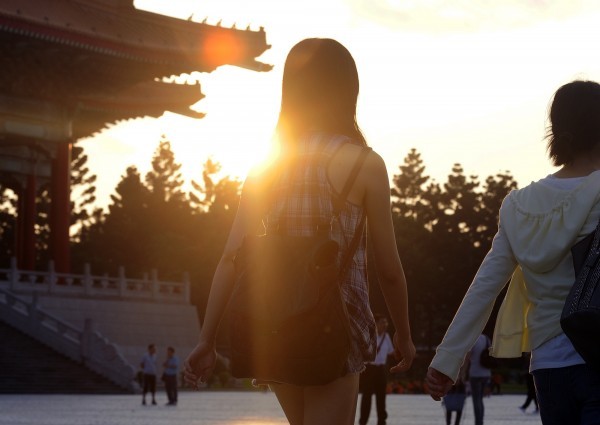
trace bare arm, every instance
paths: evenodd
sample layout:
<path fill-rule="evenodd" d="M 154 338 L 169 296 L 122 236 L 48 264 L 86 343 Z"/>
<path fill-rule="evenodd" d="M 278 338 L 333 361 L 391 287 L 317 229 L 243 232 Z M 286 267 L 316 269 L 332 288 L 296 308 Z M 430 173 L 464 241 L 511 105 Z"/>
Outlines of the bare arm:
<path fill-rule="evenodd" d="M 256 179 L 248 178 L 245 183 L 239 206 L 222 255 L 216 269 L 212 282 L 203 324 L 202 325 L 198 344 L 184 362 L 186 382 L 196 386 L 197 381 L 205 382 L 215 365 L 217 359 L 215 344 L 218 328 L 233 290 L 235 279 L 234 259 L 243 241 L 245 235 L 254 233 L 258 228 L 262 214 L 263 201 L 261 195 L 262 191 Z"/>
<path fill-rule="evenodd" d="M 403 269 L 397 249 L 391 213 L 391 207 L 389 179 L 385 165 L 382 159 L 378 154 L 371 153 L 365 165 L 365 196 L 364 203 L 368 217 L 369 231 L 379 283 L 394 325 L 396 332 L 393 339 L 397 358 L 402 361 L 392 368 L 392 372 L 405 371 L 410 367 L 415 356 L 415 348 L 412 340 L 409 322 L 407 286 Z"/>

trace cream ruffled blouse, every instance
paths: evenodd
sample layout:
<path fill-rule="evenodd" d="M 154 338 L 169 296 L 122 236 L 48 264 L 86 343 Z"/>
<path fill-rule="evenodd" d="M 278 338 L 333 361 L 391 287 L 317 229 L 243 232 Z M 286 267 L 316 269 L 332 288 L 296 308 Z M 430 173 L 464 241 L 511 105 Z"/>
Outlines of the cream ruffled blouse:
<path fill-rule="evenodd" d="M 600 171 L 596 171 L 585 178 L 579 186 L 572 190 L 562 190 L 541 182 L 535 182 L 522 189 L 513 191 L 505 198 L 501 207 L 499 228 L 489 252 L 482 263 L 433 360 L 431 366 L 455 380 L 465 356 L 485 327 L 497 296 L 510 279 L 509 287 L 500 309 L 495 327 L 491 354 L 495 357 L 518 357 L 561 333 L 559 320 L 566 297 L 574 281 L 574 274 L 570 249 L 575 243 L 594 230 L 600 216 Z"/>

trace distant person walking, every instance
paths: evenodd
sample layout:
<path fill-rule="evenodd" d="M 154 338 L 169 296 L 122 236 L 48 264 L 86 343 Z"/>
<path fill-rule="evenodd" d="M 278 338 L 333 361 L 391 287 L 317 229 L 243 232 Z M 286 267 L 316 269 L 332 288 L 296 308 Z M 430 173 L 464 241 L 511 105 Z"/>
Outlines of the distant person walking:
<path fill-rule="evenodd" d="M 156 348 L 154 344 L 150 344 L 147 351 L 144 355 L 140 364 L 143 374 L 143 395 L 142 404 L 146 406 L 146 395 L 149 391 L 151 393 L 152 401 L 151 400 L 152 405 L 156 405 L 155 395 L 156 391 L 156 377 L 157 373 L 156 352 Z"/>
<path fill-rule="evenodd" d="M 375 395 L 378 423 L 378 425 L 385 425 L 387 417 L 386 404 L 387 378 L 387 373 L 386 366 L 388 357 L 394 353 L 394 348 L 391 339 L 386 331 L 388 326 L 388 321 L 386 317 L 381 315 L 375 315 L 377 334 L 377 353 L 374 361 L 366 364 L 366 369 L 360 374 L 360 385 L 362 392 L 359 423 L 361 425 L 367 424 L 370 413 L 372 396 Z"/>
<path fill-rule="evenodd" d="M 455 415 L 454 425 L 460 425 L 460 423 L 467 395 L 467 387 L 466 380 L 467 382 L 468 360 L 461 367 L 456 383 L 452 386 L 447 395 L 443 397 L 442 405 L 443 405 L 445 412 L 446 425 L 451 425 L 453 411 Z"/>
<path fill-rule="evenodd" d="M 469 355 L 469 369 L 468 373 L 473 405 L 475 425 L 483 425 L 484 419 L 484 404 L 483 400 L 486 390 L 490 383 L 491 375 L 491 370 L 483 366 L 480 361 L 481 355 L 483 351 L 488 349 L 490 345 L 487 335 L 481 334 L 476 341 Z"/>
<path fill-rule="evenodd" d="M 494 357 L 519 358 L 523 352 L 531 352 L 529 370 L 533 375 L 537 392 L 541 418 L 544 425 L 587 425 L 600 423 L 600 372 L 586 364 L 560 326 L 560 319 L 566 298 L 575 281 L 575 273 L 571 248 L 594 230 L 600 218 L 600 84 L 592 81 L 574 81 L 560 87 L 555 93 L 549 113 L 550 125 L 547 133 L 549 157 L 558 170 L 521 189 L 510 191 L 499 210 L 499 225 L 490 250 L 483 261 L 431 363 L 426 379 L 431 396 L 436 400 L 445 395 L 456 379 L 465 355 L 477 341 L 491 314 L 497 297 L 510 281 L 497 317 L 491 353 Z M 521 154 L 515 150 L 515 158 Z"/>
<path fill-rule="evenodd" d="M 179 368 L 179 360 L 177 356 L 175 356 L 175 349 L 170 346 L 167 349 L 167 358 L 163 364 L 164 370 L 163 375 L 167 397 L 168 399 L 167 405 L 173 406 L 177 405 L 178 397 L 178 383 L 177 376 Z"/>
<path fill-rule="evenodd" d="M 460 420 L 461 420 L 466 398 L 466 387 L 464 382 L 459 378 L 455 385 L 454 384 L 448 393 L 443 399 L 443 404 L 445 411 L 446 425 L 452 425 L 452 413 L 455 413 L 454 425 L 460 425 Z"/>

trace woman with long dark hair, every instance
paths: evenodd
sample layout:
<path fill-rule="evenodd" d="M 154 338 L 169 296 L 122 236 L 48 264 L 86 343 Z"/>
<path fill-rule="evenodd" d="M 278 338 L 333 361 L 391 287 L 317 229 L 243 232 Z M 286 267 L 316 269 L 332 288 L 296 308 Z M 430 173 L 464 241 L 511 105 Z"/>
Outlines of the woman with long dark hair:
<path fill-rule="evenodd" d="M 274 164 L 261 172 L 252 173 L 245 181 L 238 211 L 213 280 L 199 343 L 189 356 L 185 364 L 186 379 L 190 382 L 206 381 L 216 362 L 215 339 L 220 321 L 232 292 L 235 278 L 234 259 L 245 235 L 255 234 L 262 222 L 267 231 L 275 213 L 284 227 L 283 231 L 290 235 L 309 236 L 314 232 L 315 216 L 327 217 L 332 208 L 332 197 L 341 192 L 353 165 L 366 147 L 366 142 L 356 122 L 356 105 L 359 87 L 356 65 L 348 50 L 337 41 L 329 39 L 306 39 L 294 46 L 287 57 L 283 74 L 281 108 L 277 128 L 279 155 Z M 370 151 L 340 211 L 339 225 L 332 229 L 332 237 L 339 243 L 342 257 L 348 250 L 348 242 L 358 233 L 360 242 L 350 264 L 349 271 L 340 283 L 342 296 L 349 314 L 351 345 L 344 375 L 325 385 L 299 386 L 269 381 L 291 425 L 353 424 L 357 401 L 359 374 L 374 357 L 376 349 L 376 335 L 375 322 L 369 305 L 366 264 L 366 229 L 360 225 L 362 216 L 366 216 L 379 281 L 396 332 L 393 339 L 398 363 L 392 371 L 405 371 L 411 366 L 415 353 L 409 325 L 406 284 L 403 269 L 398 255 L 391 215 L 389 177 L 382 157 Z"/>

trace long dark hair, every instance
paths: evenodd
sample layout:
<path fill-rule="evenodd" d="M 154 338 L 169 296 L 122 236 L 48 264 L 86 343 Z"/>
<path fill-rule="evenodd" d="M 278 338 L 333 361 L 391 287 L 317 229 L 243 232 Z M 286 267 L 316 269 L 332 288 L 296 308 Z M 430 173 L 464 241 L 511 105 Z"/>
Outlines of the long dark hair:
<path fill-rule="evenodd" d="M 287 57 L 283 73 L 281 107 L 276 131 L 281 150 L 289 151 L 305 133 L 315 131 L 333 134 L 344 134 L 366 145 L 365 139 L 356 122 L 356 106 L 359 89 L 359 81 L 355 62 L 348 50 L 340 43 L 332 39 L 310 38 L 300 42 L 293 47 Z"/>
<path fill-rule="evenodd" d="M 600 86 L 597 82 L 576 80 L 562 86 L 556 91 L 549 114 L 550 126 L 547 132 L 548 148 L 548 153 L 554 165 L 558 166 L 568 164 L 578 156 L 591 151 L 600 141 Z"/>

